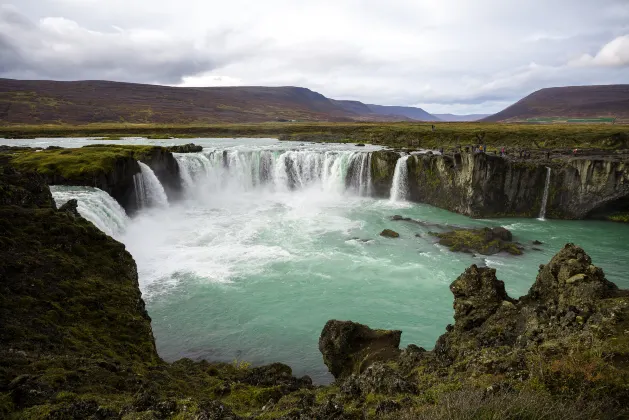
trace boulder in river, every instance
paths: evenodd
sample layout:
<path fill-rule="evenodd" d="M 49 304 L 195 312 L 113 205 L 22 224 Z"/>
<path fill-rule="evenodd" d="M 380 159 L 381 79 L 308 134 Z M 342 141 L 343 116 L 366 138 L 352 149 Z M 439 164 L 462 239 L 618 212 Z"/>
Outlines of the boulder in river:
<path fill-rule="evenodd" d="M 483 255 L 492 255 L 502 251 L 508 252 L 513 255 L 522 255 L 522 248 L 516 243 L 512 242 L 513 237 L 510 231 L 502 227 L 489 228 L 488 227 L 479 229 L 456 229 L 451 231 L 440 233 L 431 233 L 435 236 L 439 238 L 439 244 L 446 246 L 453 252 L 464 252 L 469 253 L 476 252 Z"/>
<path fill-rule="evenodd" d="M 399 233 L 389 229 L 385 229 L 380 233 L 380 237 L 381 236 L 389 238 L 399 238 Z"/>

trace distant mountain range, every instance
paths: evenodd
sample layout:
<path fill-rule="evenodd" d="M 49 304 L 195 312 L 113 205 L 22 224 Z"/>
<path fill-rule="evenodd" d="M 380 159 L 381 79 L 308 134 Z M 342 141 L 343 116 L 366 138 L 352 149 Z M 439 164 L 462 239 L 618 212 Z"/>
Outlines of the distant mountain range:
<path fill-rule="evenodd" d="M 543 89 L 530 95 L 504 110 L 491 116 L 479 114 L 469 115 L 431 114 L 418 107 L 376 105 L 353 101 L 331 99 L 306 88 L 296 87 L 219 87 L 189 88 L 102 81 L 79 81 L 71 82 L 0 79 L 0 124 L 26 124 L 59 123 L 81 124 L 105 122 L 149 123 L 240 123 L 306 121 L 385 121 L 485 121 L 489 122 L 512 121 L 552 122 L 563 119 L 603 117 L 629 119 L 629 85 L 569 87 Z"/>
<path fill-rule="evenodd" d="M 438 119 L 419 108 L 369 105 L 356 101 L 341 101 L 330 99 L 309 89 L 297 87 L 222 87 L 188 88 L 103 81 L 81 81 L 71 82 L 0 79 L 0 123 L 64 123 L 79 124 L 103 122 L 156 123 L 232 123 L 288 121 L 422 121 Z"/>
<path fill-rule="evenodd" d="M 502 122 L 536 120 L 543 122 L 544 118 L 550 122 L 554 120 L 608 118 L 616 118 L 620 120 L 629 119 L 629 85 L 595 85 L 593 86 L 579 86 L 548 88 L 539 90 L 524 98 L 502 111 L 482 119 L 486 122 Z"/>

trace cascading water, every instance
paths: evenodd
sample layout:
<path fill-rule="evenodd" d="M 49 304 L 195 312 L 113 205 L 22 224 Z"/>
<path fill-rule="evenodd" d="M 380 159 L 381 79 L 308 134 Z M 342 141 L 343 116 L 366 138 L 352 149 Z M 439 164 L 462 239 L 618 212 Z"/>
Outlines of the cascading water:
<path fill-rule="evenodd" d="M 347 186 L 360 196 L 371 196 L 371 153 L 355 153 L 350 157 L 347 180 Z"/>
<path fill-rule="evenodd" d="M 196 180 L 200 177 L 209 175 L 211 166 L 209 159 L 203 153 L 173 153 L 174 156 L 178 163 L 179 168 L 184 187 L 187 191 L 193 188 Z"/>
<path fill-rule="evenodd" d="M 71 199 L 76 199 L 78 203 L 78 212 L 85 218 L 90 221 L 103 232 L 117 239 L 124 231 L 129 221 L 129 219 L 124 210 L 108 193 L 97 188 L 92 187 L 72 186 L 51 186 L 50 189 L 57 205 L 61 206 Z"/>
<path fill-rule="evenodd" d="M 408 170 L 407 161 L 410 155 L 406 155 L 401 157 L 397 160 L 390 192 L 390 200 L 394 202 L 403 201 L 407 199 L 408 195 Z"/>
<path fill-rule="evenodd" d="M 544 191 L 541 208 L 540 211 L 539 216 L 539 220 L 545 220 L 546 209 L 548 196 L 549 192 L 550 182 L 551 173 L 551 169 L 550 167 L 546 167 L 547 171 Z"/>
<path fill-rule="evenodd" d="M 134 175 L 134 183 L 137 203 L 140 208 L 149 207 L 168 207 L 168 198 L 162 185 L 157 177 L 149 166 L 142 162 L 138 161 L 141 170 L 140 174 Z"/>
<path fill-rule="evenodd" d="M 317 185 L 327 192 L 343 192 L 346 186 L 351 186 L 355 192 L 361 195 L 369 195 L 371 190 L 370 153 L 343 151 L 317 151 L 305 150 L 275 151 L 259 150 L 253 151 L 231 150 L 220 150 L 193 154 L 175 154 L 186 190 L 201 189 L 208 190 L 250 190 L 260 187 L 265 187 L 278 191 L 299 190 Z"/>

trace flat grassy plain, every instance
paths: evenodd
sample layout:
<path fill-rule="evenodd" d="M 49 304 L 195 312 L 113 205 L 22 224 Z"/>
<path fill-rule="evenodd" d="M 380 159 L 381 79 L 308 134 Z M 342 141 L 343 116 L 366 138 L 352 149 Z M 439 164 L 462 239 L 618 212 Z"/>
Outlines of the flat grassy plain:
<path fill-rule="evenodd" d="M 274 123 L 238 124 L 131 124 L 118 123 L 75 125 L 16 125 L 0 126 L 0 137 L 7 138 L 64 137 L 93 137 L 116 138 L 139 136 L 151 138 L 244 137 L 276 137 L 282 140 L 333 142 L 368 143 L 400 148 L 442 147 L 484 144 L 495 147 L 542 148 L 599 148 L 612 149 L 629 148 L 629 125 L 597 124 L 531 124 L 479 123 L 425 123 L 421 122 L 383 123 Z"/>

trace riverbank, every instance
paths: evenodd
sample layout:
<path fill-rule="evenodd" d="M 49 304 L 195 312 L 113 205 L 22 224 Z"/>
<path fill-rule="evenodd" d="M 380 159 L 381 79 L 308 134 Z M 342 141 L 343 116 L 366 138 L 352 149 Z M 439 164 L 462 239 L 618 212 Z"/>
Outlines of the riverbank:
<path fill-rule="evenodd" d="M 421 122 L 385 123 L 287 123 L 201 125 L 197 124 L 126 124 L 122 123 L 78 125 L 28 125 L 0 127 L 0 137 L 10 138 L 63 137 L 98 137 L 115 138 L 139 136 L 157 139 L 171 138 L 270 137 L 298 141 L 371 143 L 396 148 L 434 148 L 485 144 L 496 148 L 509 147 L 532 149 L 567 148 L 629 149 L 629 125 L 561 124 L 534 125 L 529 124 L 467 123 L 425 123 Z"/>

